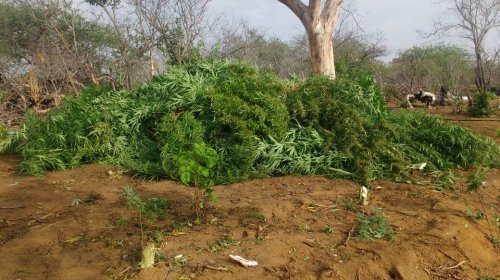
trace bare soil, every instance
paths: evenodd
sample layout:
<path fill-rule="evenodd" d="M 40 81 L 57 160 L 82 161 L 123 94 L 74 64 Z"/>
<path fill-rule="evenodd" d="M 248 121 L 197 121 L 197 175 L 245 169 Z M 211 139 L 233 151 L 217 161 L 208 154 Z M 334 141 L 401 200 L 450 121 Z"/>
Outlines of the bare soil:
<path fill-rule="evenodd" d="M 492 232 L 498 239 L 500 230 L 495 225 L 495 215 L 500 215 L 500 169 L 489 170 L 485 187 L 480 192 L 484 206 L 483 210 L 478 194 L 468 192 L 464 176 L 470 171 L 460 171 L 462 178 L 457 182 L 455 191 L 436 192 L 429 178 L 415 174 L 421 184 L 375 182 L 368 206 L 358 206 L 359 185 L 346 180 L 331 180 L 321 177 L 292 176 L 254 180 L 228 186 L 215 187 L 220 200 L 208 208 L 204 223 L 196 224 L 191 203 L 194 190 L 172 181 L 144 181 L 121 175 L 120 168 L 95 164 L 68 171 L 51 172 L 44 177 L 17 176 L 15 170 L 19 157 L 5 156 L 0 159 L 0 279 L 261 279 L 477 279 L 481 276 L 500 277 L 500 250 L 490 239 Z M 380 207 L 389 223 L 398 230 L 395 241 L 380 240 L 368 241 L 356 238 L 358 212 L 369 212 Z M 131 186 L 143 197 L 164 197 L 172 204 L 164 219 L 152 222 L 126 206 L 120 194 L 125 186 Z M 143 246 L 154 241 L 159 249 L 155 268 L 138 269 Z M 499 126 L 497 121 L 459 121 L 460 124 L 494 137 Z M 237 255 L 259 262 L 258 267 L 244 268 L 230 259 L 228 255 Z M 93 205 L 72 205 L 75 199 L 87 197 L 92 191 L 103 196 Z M 488 219 L 475 219 L 466 213 L 487 212 Z M 435 109 L 434 113 L 454 118 L 448 109 Z"/>

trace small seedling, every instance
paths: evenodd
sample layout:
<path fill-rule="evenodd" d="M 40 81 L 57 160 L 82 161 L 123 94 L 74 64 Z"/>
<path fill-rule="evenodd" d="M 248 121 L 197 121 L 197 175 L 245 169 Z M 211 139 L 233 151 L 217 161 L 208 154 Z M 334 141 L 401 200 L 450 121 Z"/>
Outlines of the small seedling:
<path fill-rule="evenodd" d="M 358 213 L 358 221 L 357 238 L 364 240 L 383 239 L 390 240 L 394 240 L 396 236 L 396 232 L 393 227 L 388 224 L 384 215 L 380 209 L 375 209 L 371 215 L 367 215 L 363 213 Z"/>
<path fill-rule="evenodd" d="M 218 240 L 216 244 L 211 247 L 210 246 L 209 252 L 211 253 L 215 253 L 223 250 L 233 245 L 238 245 L 240 242 L 231 238 L 232 237 L 225 237 L 224 239 Z"/>
<path fill-rule="evenodd" d="M 213 179 L 215 171 L 215 168 L 218 162 L 218 156 L 216 151 L 204 143 L 194 143 L 192 151 L 182 153 L 175 158 L 179 167 L 178 174 L 181 182 L 186 185 L 192 185 L 195 189 L 193 204 L 197 218 L 201 220 L 202 212 L 209 200 L 213 201 L 217 201 L 217 197 L 213 189 L 214 182 Z"/>
<path fill-rule="evenodd" d="M 477 279 L 480 280 L 500 280 L 500 277 L 496 276 L 481 276 Z"/>
<path fill-rule="evenodd" d="M 257 220 L 261 221 L 265 221 L 265 218 L 263 214 L 254 210 L 250 211 L 245 214 L 245 218 Z"/>
<path fill-rule="evenodd" d="M 312 230 L 309 225 L 302 225 L 301 228 L 302 231 L 305 232 L 312 232 Z"/>
<path fill-rule="evenodd" d="M 173 257 L 171 261 L 169 262 L 169 266 L 173 272 L 178 272 L 182 270 L 182 268 L 186 266 L 188 262 L 188 260 L 186 256 L 182 255 L 178 255 L 174 257 Z"/>
<path fill-rule="evenodd" d="M 345 209 L 349 211 L 353 211 L 357 210 L 359 206 L 356 203 L 353 199 L 349 198 L 347 199 L 345 199 L 342 203 Z"/>
<path fill-rule="evenodd" d="M 434 189 L 438 191 L 455 190 L 455 186 L 454 188 L 455 183 L 458 179 L 453 173 L 452 171 L 448 171 L 448 173 L 443 173 L 439 172 L 439 174 L 437 178 L 434 182 Z"/>
<path fill-rule="evenodd" d="M 157 243 L 161 243 L 163 241 L 164 237 L 163 233 L 160 231 L 155 231 L 153 234 L 153 238 Z"/>
<path fill-rule="evenodd" d="M 100 194 L 96 192 L 90 192 L 90 193 L 87 197 L 82 199 L 78 198 L 74 199 L 71 204 L 72 206 L 87 205 L 92 205 L 97 203 L 97 201 L 102 199 L 103 198 L 102 194 Z"/>
<path fill-rule="evenodd" d="M 175 230 L 181 230 L 188 227 L 192 227 L 194 225 L 190 222 L 186 221 L 176 222 L 178 221 L 173 221 L 169 226 L 172 231 Z"/>
<path fill-rule="evenodd" d="M 332 234 L 334 232 L 334 228 L 330 226 L 327 225 L 323 227 L 322 231 L 327 234 Z"/>
<path fill-rule="evenodd" d="M 163 198 L 149 197 L 143 200 L 130 186 L 126 186 L 121 194 L 121 195 L 126 201 L 126 206 L 137 209 L 140 213 L 146 215 L 149 219 L 154 220 L 160 218 L 164 218 L 166 209 L 170 209 L 170 204 L 167 200 Z"/>
<path fill-rule="evenodd" d="M 124 216 L 121 216 L 116 220 L 114 224 L 118 227 L 122 227 L 129 223 L 130 220 L 129 217 L 122 215 Z"/>
<path fill-rule="evenodd" d="M 470 175 L 467 177 L 468 191 L 477 191 L 485 184 L 484 181 L 486 177 L 486 175 L 487 169 L 478 169 L 474 174 Z"/>
<path fill-rule="evenodd" d="M 476 210 L 475 212 L 469 209 L 469 210 L 466 211 L 465 215 L 470 218 L 474 220 L 480 220 L 485 219 L 485 213 L 479 210 Z"/>

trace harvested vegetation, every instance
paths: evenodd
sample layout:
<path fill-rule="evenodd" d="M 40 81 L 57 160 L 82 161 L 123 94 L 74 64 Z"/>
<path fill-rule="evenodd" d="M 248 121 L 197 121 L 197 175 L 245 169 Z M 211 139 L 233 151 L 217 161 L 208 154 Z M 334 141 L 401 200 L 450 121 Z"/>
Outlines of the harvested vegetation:
<path fill-rule="evenodd" d="M 384 109 L 382 95 L 371 77 L 339 77 L 335 80 L 319 77 L 302 80 L 281 80 L 268 71 L 256 68 L 241 62 L 227 61 L 223 62 L 208 62 L 172 67 L 169 72 L 136 89 L 116 91 L 105 89 L 88 88 L 78 97 L 66 99 L 60 109 L 50 112 L 44 119 L 31 112 L 14 137 L 0 132 L 0 153 L 21 153 L 23 160 L 18 169 L 25 174 L 42 175 L 47 170 L 61 170 L 92 162 L 99 162 L 125 166 L 133 173 L 148 178 L 166 178 L 179 179 L 179 156 L 190 152 L 195 144 L 209 147 L 215 151 L 219 160 L 214 170 L 215 183 L 229 183 L 257 177 L 290 174 L 316 174 L 350 178 L 366 184 L 375 179 L 401 180 L 407 176 L 412 163 L 426 162 L 433 169 L 499 164 L 500 147 L 491 139 L 473 134 L 470 130 L 455 126 L 437 117 L 403 112 L 393 113 Z"/>

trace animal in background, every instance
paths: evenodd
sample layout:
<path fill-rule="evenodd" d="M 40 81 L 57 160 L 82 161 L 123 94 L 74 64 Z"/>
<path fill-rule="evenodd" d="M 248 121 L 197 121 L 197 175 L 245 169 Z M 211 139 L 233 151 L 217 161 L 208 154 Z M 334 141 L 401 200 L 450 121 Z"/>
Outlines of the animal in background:
<path fill-rule="evenodd" d="M 436 98 L 435 94 L 428 92 L 424 92 L 423 90 L 419 90 L 416 94 L 409 94 L 406 96 L 406 100 L 407 100 L 409 108 L 413 108 L 412 102 L 419 101 L 426 104 L 431 109 L 431 105 L 435 104 L 436 100 Z"/>

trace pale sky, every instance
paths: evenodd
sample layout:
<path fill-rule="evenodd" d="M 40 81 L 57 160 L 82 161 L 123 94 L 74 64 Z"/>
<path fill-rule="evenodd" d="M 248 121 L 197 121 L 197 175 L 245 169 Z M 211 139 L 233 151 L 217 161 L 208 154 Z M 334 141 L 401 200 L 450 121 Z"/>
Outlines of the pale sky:
<path fill-rule="evenodd" d="M 431 32 L 433 20 L 446 11 L 446 5 L 437 0 L 354 0 L 354 5 L 362 19 L 361 26 L 368 32 L 381 32 L 390 55 L 383 60 L 387 60 L 395 56 L 398 52 L 419 44 L 458 42 L 457 39 L 449 38 L 437 39 L 423 39 L 418 31 Z M 269 36 L 275 36 L 287 40 L 304 31 L 300 22 L 288 8 L 276 0 L 213 0 L 211 7 L 212 11 L 222 12 L 229 16 L 237 18 L 245 18 L 253 26 L 266 31 Z M 495 43 L 489 42 L 489 44 L 500 45 L 498 33 L 495 33 Z"/>

